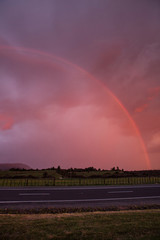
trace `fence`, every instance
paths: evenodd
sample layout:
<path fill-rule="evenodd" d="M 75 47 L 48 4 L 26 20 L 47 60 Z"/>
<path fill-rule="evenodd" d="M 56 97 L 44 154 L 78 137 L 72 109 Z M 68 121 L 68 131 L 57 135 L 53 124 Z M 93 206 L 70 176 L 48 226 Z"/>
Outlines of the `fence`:
<path fill-rule="evenodd" d="M 156 184 L 160 183 L 160 177 L 126 177 L 124 178 L 78 178 L 72 179 L 74 178 L 66 179 L 47 179 L 49 178 L 33 179 L 30 178 L 26 179 L 0 179 L 0 186 L 18 187 L 19 186 L 78 186 L 97 185 L 125 185 L 144 184 Z"/>

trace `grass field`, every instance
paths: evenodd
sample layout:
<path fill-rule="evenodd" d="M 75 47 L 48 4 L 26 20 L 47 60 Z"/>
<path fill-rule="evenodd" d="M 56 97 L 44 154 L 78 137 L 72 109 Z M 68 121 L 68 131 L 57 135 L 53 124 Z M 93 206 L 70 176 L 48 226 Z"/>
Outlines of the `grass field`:
<path fill-rule="evenodd" d="M 77 186 L 96 185 L 123 185 L 142 184 L 149 184 L 160 183 L 160 177 L 133 177 L 125 178 L 127 177 L 123 178 L 78 178 L 72 179 L 74 178 L 66 179 L 56 179 L 50 178 L 52 179 L 46 178 L 42 178 L 34 179 L 30 178 L 18 179 L 9 179 L 3 178 L 5 179 L 0 179 L 0 186 Z"/>
<path fill-rule="evenodd" d="M 29 177 L 38 178 L 43 178 L 44 173 L 46 173 L 50 178 L 54 178 L 53 177 L 57 179 L 62 176 L 59 174 L 54 170 L 30 170 L 24 171 L 16 170 L 18 171 L 14 170 L 13 171 L 9 170 L 5 170 L 5 171 L 0 170 L 0 178 L 17 178 L 15 177 L 22 178 L 31 178 Z"/>
<path fill-rule="evenodd" d="M 65 240 L 73 239 L 76 240 L 80 239 L 91 240 L 154 240 L 160 240 L 160 210 L 144 210 L 142 211 L 113 212 L 91 213 L 60 214 L 44 214 L 8 215 L 0 215 L 0 240 L 22 240 L 20 239 L 28 240 L 44 240 L 52 239 L 56 240 L 60 239 Z"/>

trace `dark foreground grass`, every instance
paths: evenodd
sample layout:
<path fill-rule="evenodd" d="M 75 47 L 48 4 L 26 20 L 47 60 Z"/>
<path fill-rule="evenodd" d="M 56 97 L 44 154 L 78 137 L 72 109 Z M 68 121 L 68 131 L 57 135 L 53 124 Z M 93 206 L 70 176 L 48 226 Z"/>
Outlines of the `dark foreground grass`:
<path fill-rule="evenodd" d="M 4 215 L 5 214 L 0 215 L 0 240 L 7 240 L 22 240 L 31 240 L 64 239 L 68 240 L 70 239 L 79 240 L 77 239 L 96 240 L 105 240 L 109 239 L 114 240 L 127 240 L 125 239 L 132 240 L 160 240 L 160 210 L 144 210 L 142 211 L 112 212 L 92 213 L 53 214 L 42 214 Z"/>

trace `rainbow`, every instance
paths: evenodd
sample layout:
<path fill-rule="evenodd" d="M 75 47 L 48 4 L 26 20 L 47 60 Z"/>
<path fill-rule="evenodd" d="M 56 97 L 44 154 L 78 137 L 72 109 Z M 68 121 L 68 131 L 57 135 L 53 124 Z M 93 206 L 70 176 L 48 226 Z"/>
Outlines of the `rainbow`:
<path fill-rule="evenodd" d="M 114 100 L 119 106 L 130 122 L 138 138 L 141 145 L 141 147 L 144 153 L 147 169 L 151 169 L 151 164 L 147 150 L 145 144 L 138 128 L 136 124 L 127 110 L 121 102 L 113 93 L 110 89 L 108 89 L 106 85 L 103 82 L 96 78 L 91 74 L 82 68 L 75 64 L 70 62 L 69 61 L 64 59 L 45 52 L 38 50 L 28 48 L 20 47 L 15 46 L 15 47 L 3 45 L 1 46 L 0 47 L 0 52 L 7 51 L 13 51 L 13 50 L 20 53 L 25 53 L 29 55 L 39 56 L 42 58 L 39 60 L 43 61 L 50 60 L 51 62 L 56 61 L 60 61 L 60 62 L 68 65 L 78 70 L 84 74 L 89 78 L 99 83 L 105 90 Z"/>

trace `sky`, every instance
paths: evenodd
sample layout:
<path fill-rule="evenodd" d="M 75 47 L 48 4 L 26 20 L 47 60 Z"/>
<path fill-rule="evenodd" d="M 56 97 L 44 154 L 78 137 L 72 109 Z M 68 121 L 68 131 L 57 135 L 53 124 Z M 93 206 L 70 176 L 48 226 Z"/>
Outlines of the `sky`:
<path fill-rule="evenodd" d="M 127 170 L 160 169 L 160 4 L 159 0 L 80 0 L 34 0 L 30 1 L 20 0 L 0 0 L 0 163 L 24 163 L 33 168 L 44 168 L 60 166 L 64 168 L 76 167 L 83 168 L 91 166 L 103 169 L 110 169 L 115 166 Z"/>

